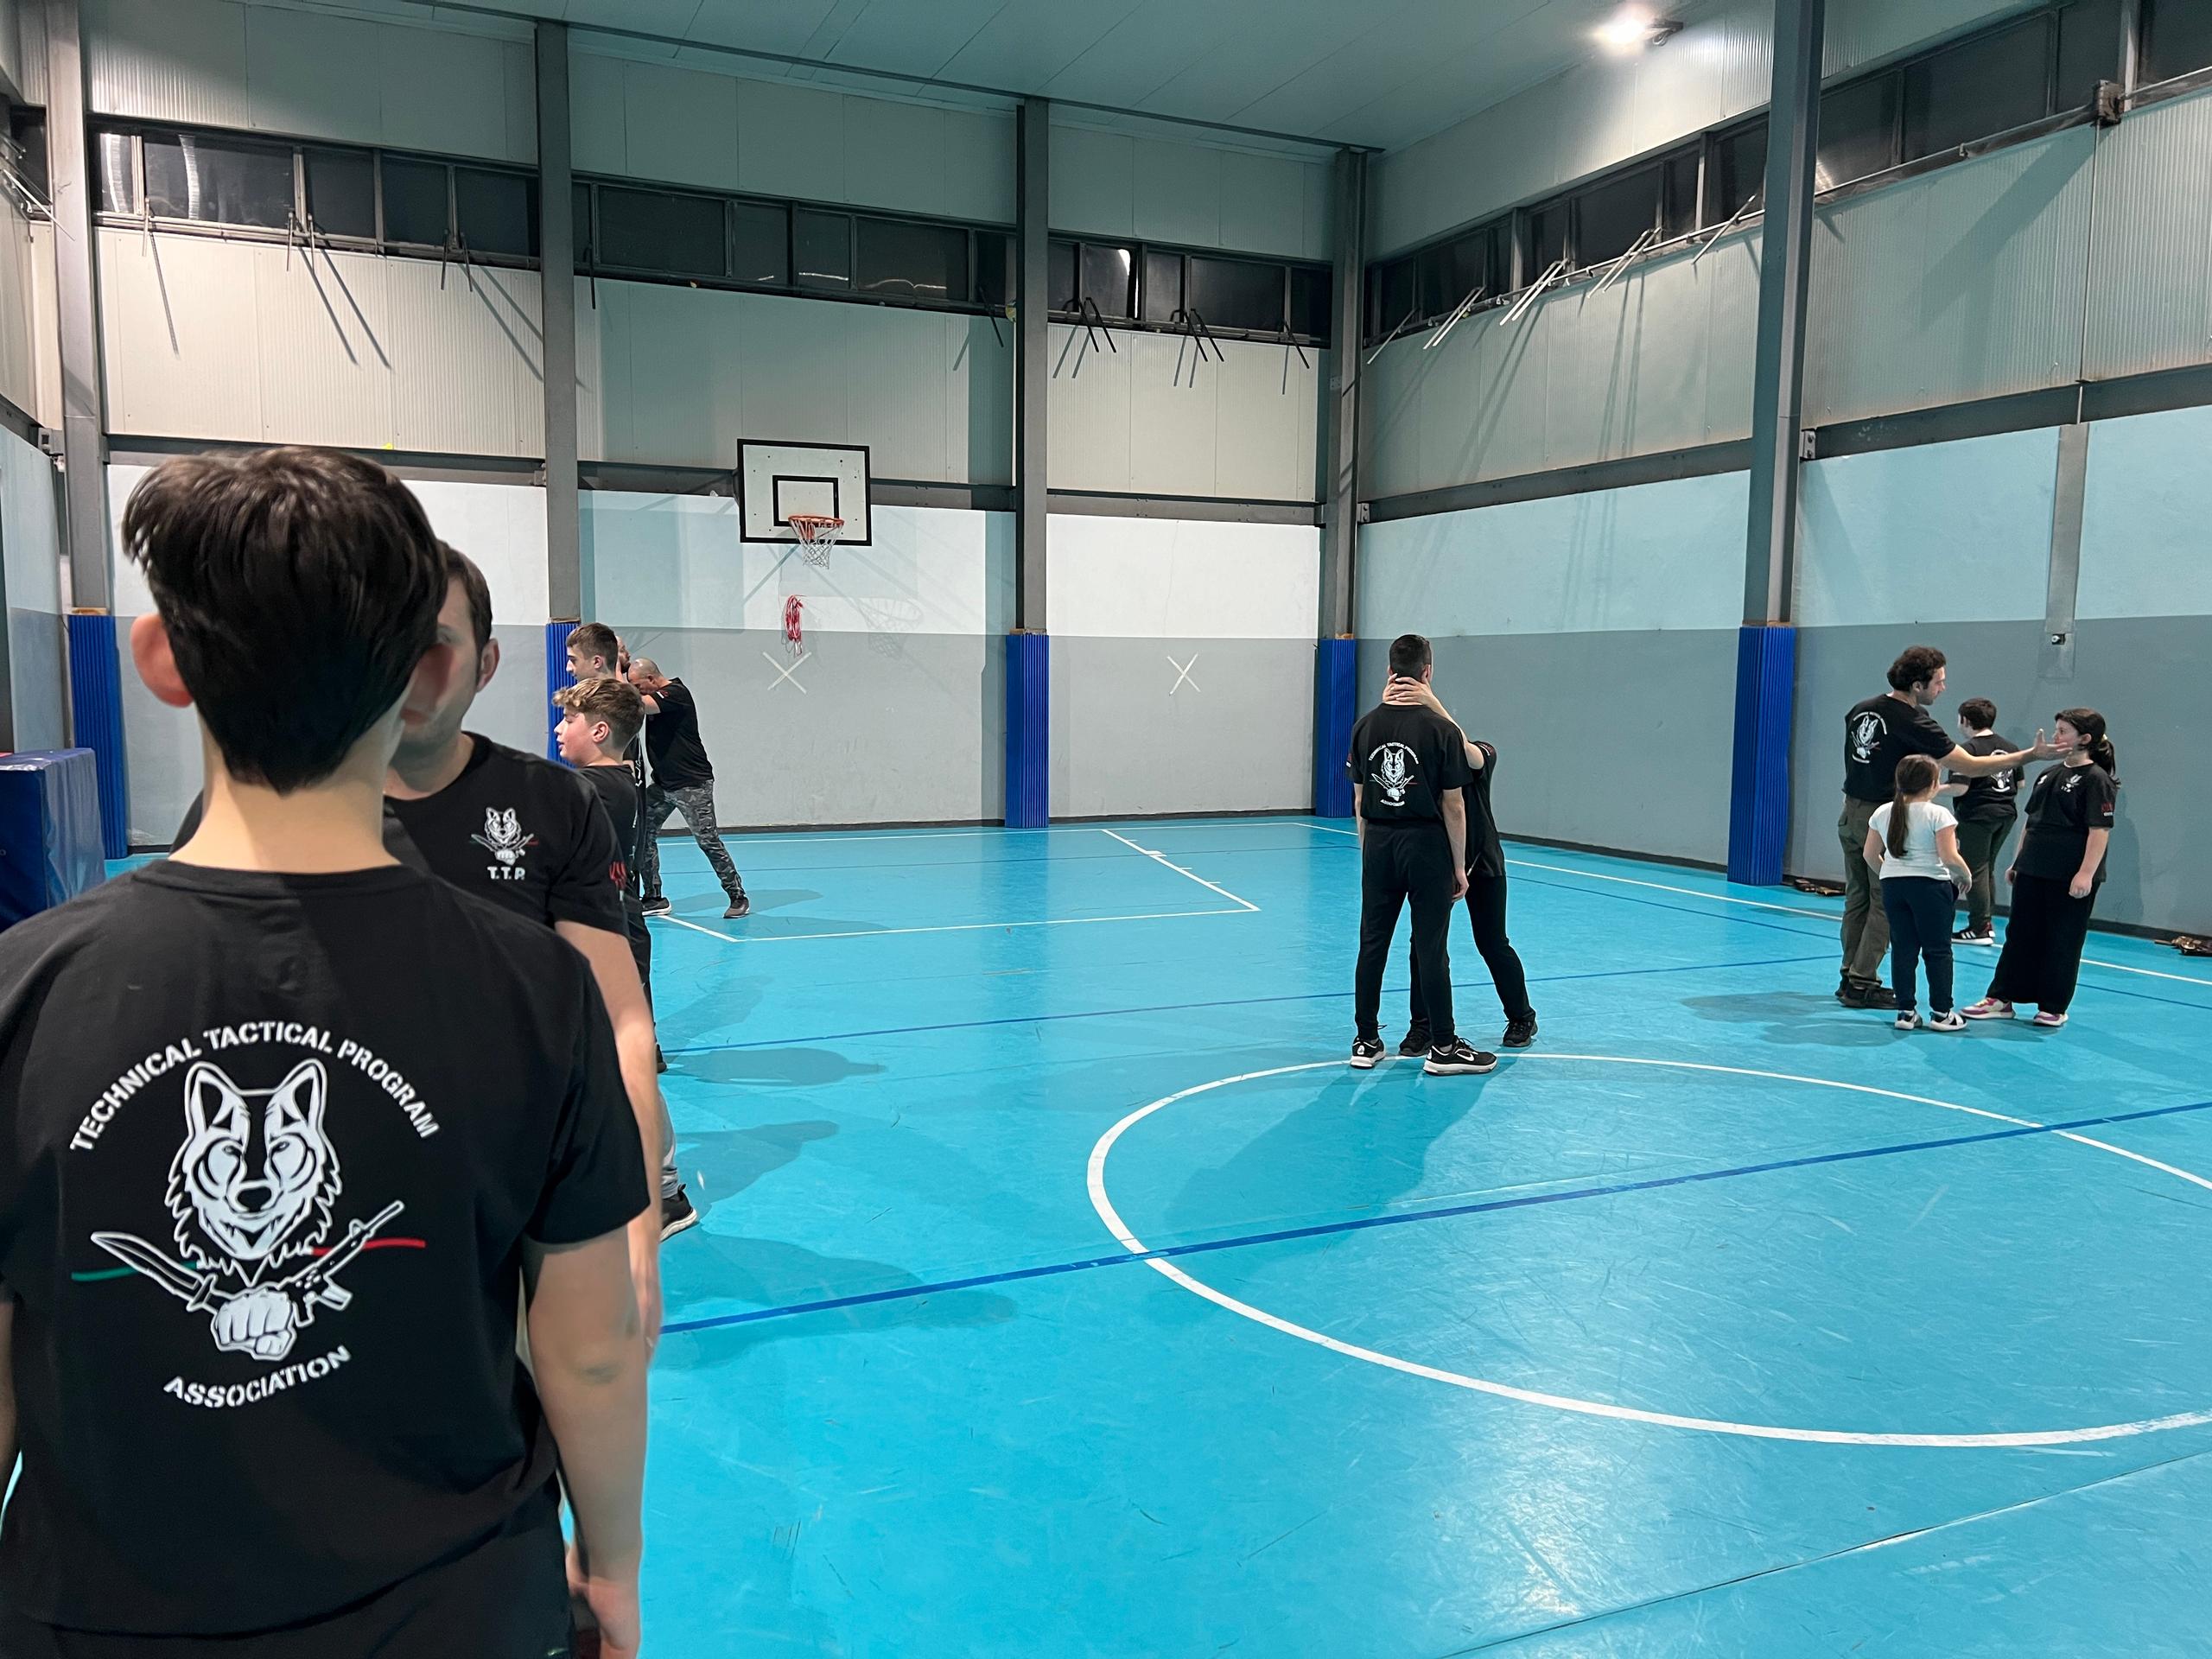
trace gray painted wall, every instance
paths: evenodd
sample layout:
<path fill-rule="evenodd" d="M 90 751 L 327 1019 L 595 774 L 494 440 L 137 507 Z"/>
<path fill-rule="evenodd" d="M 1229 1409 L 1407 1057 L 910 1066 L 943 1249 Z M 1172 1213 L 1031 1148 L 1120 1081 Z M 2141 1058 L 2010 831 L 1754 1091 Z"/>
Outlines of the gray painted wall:
<path fill-rule="evenodd" d="M 1065 635 L 1052 640 L 1052 805 L 1056 817 L 1305 810 L 1312 808 L 1312 721 L 1315 647 L 1311 640 L 1128 639 Z M 1179 686 L 1176 663 L 1192 664 L 1191 676 Z"/>
<path fill-rule="evenodd" d="M 0 431 L 0 551 L 4 551 L 10 683 L 16 750 L 29 751 L 61 747 L 67 741 L 66 640 L 62 614 L 55 467 L 43 454 L 10 431 Z"/>

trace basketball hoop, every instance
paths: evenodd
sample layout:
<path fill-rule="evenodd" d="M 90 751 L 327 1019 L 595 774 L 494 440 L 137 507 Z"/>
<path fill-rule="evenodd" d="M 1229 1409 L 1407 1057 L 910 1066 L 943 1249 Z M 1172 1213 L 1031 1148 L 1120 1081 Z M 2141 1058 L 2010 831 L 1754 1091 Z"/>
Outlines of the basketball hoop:
<path fill-rule="evenodd" d="M 796 535 L 803 556 L 809 564 L 824 568 L 844 524 L 842 518 L 808 514 L 791 514 L 785 521 Z"/>
<path fill-rule="evenodd" d="M 784 633 L 787 654 L 796 658 L 804 653 L 803 621 L 804 601 L 799 596 L 793 594 L 786 597 L 784 605 Z"/>

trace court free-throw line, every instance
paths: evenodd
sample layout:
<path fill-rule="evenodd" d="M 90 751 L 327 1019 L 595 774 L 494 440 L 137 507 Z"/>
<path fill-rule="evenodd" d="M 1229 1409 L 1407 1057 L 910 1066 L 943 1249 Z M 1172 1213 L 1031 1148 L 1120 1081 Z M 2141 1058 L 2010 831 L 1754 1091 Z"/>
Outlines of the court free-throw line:
<path fill-rule="evenodd" d="M 1160 851 L 1144 847 L 1131 839 L 1111 830 L 1101 828 L 1099 831 L 1177 874 L 1242 906 L 1244 911 L 1257 913 L 1260 907 L 1185 868 L 1169 860 Z"/>
<path fill-rule="evenodd" d="M 976 931 L 996 931 L 1049 927 L 1238 915 L 1255 912 L 1259 908 L 1239 900 L 1243 910 L 1222 909 L 1007 921 L 784 934 L 734 936 L 665 913 L 649 918 L 683 926 L 731 944 L 756 944 Z"/>
<path fill-rule="evenodd" d="M 1837 912 L 1821 912 L 1597 872 L 1509 857 L 1508 865 L 1573 875 L 1589 880 L 1648 888 L 1707 899 L 1715 902 L 1777 912 L 1833 923 L 1838 920 Z M 2085 965 L 2143 976 L 2211 988 L 2210 980 L 2084 957 Z M 1356 832 L 1324 825 L 1312 825 L 1325 833 L 1356 836 Z"/>
<path fill-rule="evenodd" d="M 2202 1410 L 2149 1420 L 2062 1429 L 1970 1434 L 1829 1430 L 1708 1419 L 1545 1393 L 1414 1362 L 1351 1343 L 1282 1318 L 1206 1285 L 1143 1243 L 1127 1226 L 1106 1193 L 1104 1173 L 1108 1156 L 1124 1133 L 1155 1113 L 1192 1096 L 1238 1084 L 1344 1065 L 1335 1059 L 1256 1071 L 1192 1086 L 1139 1108 L 1109 1129 L 1091 1149 L 1086 1181 L 1095 1211 L 1124 1249 L 1177 1285 L 1243 1318 L 1340 1355 L 1453 1387 L 1583 1415 L 1754 1439 L 1836 1445 L 1960 1449 L 2012 1448 L 2082 1444 L 2212 1423 L 2212 1411 Z M 1527 1059 L 1612 1064 L 1744 1076 L 1897 1099 L 2004 1122 L 2027 1132 L 2040 1131 L 2129 1158 L 2211 1190 L 2212 1181 L 2054 1126 L 1998 1112 L 1863 1084 L 1713 1064 L 1630 1057 L 1549 1053 L 1516 1057 L 1516 1064 Z"/>

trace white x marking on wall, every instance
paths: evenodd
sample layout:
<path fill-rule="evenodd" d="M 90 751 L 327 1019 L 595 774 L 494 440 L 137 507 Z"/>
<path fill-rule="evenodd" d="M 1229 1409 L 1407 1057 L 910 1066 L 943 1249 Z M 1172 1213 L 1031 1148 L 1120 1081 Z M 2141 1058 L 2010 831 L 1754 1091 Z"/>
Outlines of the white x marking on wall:
<path fill-rule="evenodd" d="M 762 656 L 777 671 L 777 676 L 768 689 L 772 691 L 786 681 L 804 695 L 808 689 L 795 678 L 796 670 L 810 658 L 810 653 L 804 653 L 788 664 L 779 663 L 773 656 L 763 650 Z"/>
<path fill-rule="evenodd" d="M 1188 664 L 1179 663 L 1170 654 L 1167 659 L 1177 671 L 1177 678 L 1174 685 L 1171 687 L 1170 696 L 1173 696 L 1187 683 L 1193 690 L 1202 690 L 1190 676 L 1198 658 L 1195 652 Z"/>

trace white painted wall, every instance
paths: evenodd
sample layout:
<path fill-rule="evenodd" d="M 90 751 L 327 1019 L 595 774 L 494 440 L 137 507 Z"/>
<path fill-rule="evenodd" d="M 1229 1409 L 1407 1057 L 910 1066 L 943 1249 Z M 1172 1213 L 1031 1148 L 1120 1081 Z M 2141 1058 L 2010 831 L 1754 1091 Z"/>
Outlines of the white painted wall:
<path fill-rule="evenodd" d="M 1056 636 L 1128 639 L 1313 640 L 1319 606 L 1319 531 L 1310 526 L 1053 515 L 1049 519 L 1048 629 Z"/>
<path fill-rule="evenodd" d="M 601 54 L 589 36 L 578 36 L 570 54 L 574 165 L 582 172 L 997 223 L 1011 223 L 1014 216 L 1014 143 L 1012 115 L 862 96 L 778 81 L 742 79 L 715 69 Z"/>
<path fill-rule="evenodd" d="M 1157 240 L 1197 247 L 1318 260 L 1332 257 L 1330 162 L 1326 157 L 1196 143 L 1055 120 L 1051 135 L 1051 222 L 1054 231 Z"/>
<path fill-rule="evenodd" d="M 60 747 L 67 741 L 66 639 L 64 629 L 54 467 L 45 454 L 10 431 L 0 429 L 0 549 L 4 549 L 10 669 L 16 750 L 27 751 Z"/>
<path fill-rule="evenodd" d="M 389 19 L 216 0 L 83 0 L 89 108 L 92 112 L 401 148 L 531 164 L 536 159 L 535 72 L 529 23 L 451 12 L 420 13 L 397 7 Z"/>

